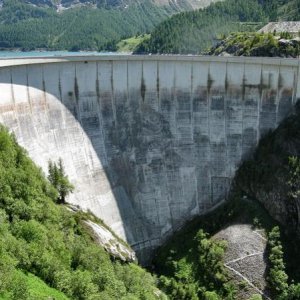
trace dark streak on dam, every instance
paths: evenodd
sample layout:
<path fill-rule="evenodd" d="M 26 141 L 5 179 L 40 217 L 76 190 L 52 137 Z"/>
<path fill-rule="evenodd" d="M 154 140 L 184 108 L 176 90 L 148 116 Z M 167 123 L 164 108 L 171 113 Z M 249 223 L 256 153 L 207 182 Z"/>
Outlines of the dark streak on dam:
<path fill-rule="evenodd" d="M 14 132 L 19 143 L 26 148 L 33 160 L 46 171 L 48 160 L 62 158 L 68 175 L 77 190 L 67 199 L 72 203 L 89 210 L 102 219 L 119 235 L 130 243 L 142 262 L 147 262 L 153 249 L 188 220 L 211 209 L 225 198 L 238 165 L 255 147 L 260 137 L 270 129 L 274 129 L 291 110 L 299 95 L 299 61 L 292 59 L 228 58 L 181 56 L 92 56 L 88 57 L 70 57 L 0 60 L 0 122 Z"/>

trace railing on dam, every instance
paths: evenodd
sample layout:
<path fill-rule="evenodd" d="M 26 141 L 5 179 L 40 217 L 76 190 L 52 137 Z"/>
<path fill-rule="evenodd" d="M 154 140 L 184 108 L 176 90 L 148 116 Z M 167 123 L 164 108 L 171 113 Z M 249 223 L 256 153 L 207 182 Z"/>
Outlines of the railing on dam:
<path fill-rule="evenodd" d="M 240 162 L 252 152 L 261 136 L 278 125 L 293 109 L 293 105 L 299 97 L 299 61 L 295 59 L 212 57 L 190 56 L 119 56 L 95 56 L 0 59 L 0 122 L 14 132 L 20 144 L 26 148 L 34 161 L 46 171 L 49 159 L 55 160 L 62 158 L 67 172 L 76 189 L 68 201 L 91 211 L 103 220 L 131 244 L 143 262 L 149 258 L 149 253 L 186 221 L 209 210 L 225 198 L 230 187 L 230 183 Z"/>

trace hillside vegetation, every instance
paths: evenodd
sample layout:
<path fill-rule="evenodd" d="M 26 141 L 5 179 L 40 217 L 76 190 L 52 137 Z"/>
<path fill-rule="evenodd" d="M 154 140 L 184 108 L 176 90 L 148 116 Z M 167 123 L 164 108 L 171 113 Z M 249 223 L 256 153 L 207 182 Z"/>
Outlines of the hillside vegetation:
<path fill-rule="evenodd" d="M 4 0 L 3 6 L 0 10 L 0 49 L 18 48 L 25 50 L 30 50 L 39 48 L 51 50 L 115 50 L 116 41 L 118 41 L 125 37 L 132 36 L 150 31 L 160 22 L 165 19 L 171 14 L 177 11 L 176 8 L 155 6 L 152 2 L 147 0 L 140 3 L 133 3 L 125 9 L 111 9 L 86 7 L 70 9 L 58 14 L 53 8 L 45 8 L 35 7 L 24 3 L 19 0 Z"/>
<path fill-rule="evenodd" d="M 3 0 L 3 4 L 0 10 L 0 49 L 14 49 L 29 50 L 38 49 L 79 51 L 77 50 L 116 51 L 121 47 L 117 45 L 119 41 L 153 31 L 150 39 L 139 40 L 139 47 L 134 48 L 135 53 L 191 53 L 198 54 L 208 49 L 218 41 L 231 32 L 244 31 L 254 31 L 270 20 L 298 20 L 300 8 L 300 0 L 258 0 L 242 1 L 227 0 L 215 3 L 204 9 L 184 13 L 174 14 L 184 10 L 189 10 L 193 7 L 183 1 L 178 2 L 174 1 L 157 3 L 151 0 L 146 0 L 141 2 L 131 1 L 82 1 L 85 6 L 77 7 L 81 3 L 73 0 L 75 7 L 57 12 L 51 1 L 32 0 L 28 2 L 39 6 L 32 5 L 22 0 Z M 72 1 L 64 1 L 63 4 L 73 6 Z M 202 3 L 210 4 L 210 0 Z M 192 2 L 197 6 L 198 1 Z"/>
<path fill-rule="evenodd" d="M 233 33 L 213 47 L 206 53 L 209 55 L 227 55 L 227 54 L 235 56 L 249 56 L 272 57 L 290 57 L 295 58 L 299 56 L 300 52 L 300 40 L 294 38 L 288 34 L 284 32 L 281 36 L 277 36 L 273 34 L 267 34 L 252 32 L 245 32 L 243 33 Z"/>
<path fill-rule="evenodd" d="M 160 53 L 199 54 L 208 49 L 220 39 L 232 32 L 247 31 L 255 31 L 260 28 L 269 21 L 274 21 L 279 19 L 290 20 L 298 20 L 300 9 L 300 0 L 289 1 L 285 0 L 267 0 L 263 1 L 257 0 L 244 1 L 226 0 L 223 2 L 215 3 L 204 9 L 198 11 L 181 13 L 174 16 L 158 25 L 151 34 L 150 40 L 141 43 L 134 53 Z"/>
<path fill-rule="evenodd" d="M 87 215 L 80 212 L 72 212 L 62 205 L 57 205 L 57 201 L 61 202 L 58 192 L 44 177 L 40 169 L 35 166 L 22 148 L 18 146 L 13 136 L 9 135 L 5 129 L 1 126 L 0 131 L 0 299 L 30 300 L 35 299 L 100 299 L 112 300 L 119 299 L 164 299 L 164 295 L 155 287 L 155 280 L 149 273 L 132 263 L 123 263 L 113 259 L 98 245 L 94 242 L 83 222 Z"/>
<path fill-rule="evenodd" d="M 135 50 L 139 44 L 145 40 L 147 40 L 151 37 L 150 36 L 149 34 L 144 34 L 142 35 L 138 35 L 119 41 L 116 45 L 116 50 L 119 52 L 131 52 L 135 51 Z"/>

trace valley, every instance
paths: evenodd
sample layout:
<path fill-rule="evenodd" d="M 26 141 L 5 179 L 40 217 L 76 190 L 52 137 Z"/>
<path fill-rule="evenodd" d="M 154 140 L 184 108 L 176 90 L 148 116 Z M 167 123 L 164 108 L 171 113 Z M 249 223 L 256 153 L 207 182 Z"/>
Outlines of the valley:
<path fill-rule="evenodd" d="M 203 1 L 187 0 L 174 1 L 96 0 L 0 0 L 0 163 L 0 299 L 9 300 L 116 300 L 300 300 L 300 139 L 299 23 L 290 21 L 299 21 L 300 4 L 298 0 Z"/>

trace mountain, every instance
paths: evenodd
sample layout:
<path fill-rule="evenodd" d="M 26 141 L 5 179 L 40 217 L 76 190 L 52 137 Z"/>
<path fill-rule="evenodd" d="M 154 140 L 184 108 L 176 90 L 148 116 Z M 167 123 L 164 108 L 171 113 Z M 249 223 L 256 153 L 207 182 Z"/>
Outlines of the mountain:
<path fill-rule="evenodd" d="M 48 7 L 55 8 L 59 11 L 70 8 L 86 6 L 96 8 L 117 8 L 127 8 L 130 4 L 143 3 L 143 1 L 129 0 L 22 0 L 21 2 L 39 7 Z M 157 6 L 169 6 L 179 10 L 196 9 L 205 7 L 209 5 L 213 2 L 216 2 L 217 0 L 164 0 L 153 0 L 152 3 Z"/>
<path fill-rule="evenodd" d="M 296 20 L 299 18 L 300 6 L 300 0 L 294 0 L 290 1 L 284 0 L 259 0 L 241 1 L 228 0 L 216 3 L 204 9 L 197 11 L 181 13 L 173 16 L 169 19 L 164 21 L 155 28 L 151 34 L 151 38 L 147 41 L 142 42 L 137 48 L 136 53 L 154 53 L 199 54 L 206 50 L 230 33 L 240 31 L 256 31 L 269 21 L 284 20 Z"/>
<path fill-rule="evenodd" d="M 216 40 L 229 33 L 235 31 L 239 31 L 250 30 L 259 24 L 266 22 L 267 18 L 261 5 L 255 0 L 246 1 L 238 0 L 228 0 L 223 2 L 219 2 L 211 5 L 206 9 L 190 12 L 181 13 L 174 16 L 158 25 L 151 34 L 151 38 L 138 46 L 136 53 L 165 53 L 188 54 L 198 54 L 211 46 Z"/>
<path fill-rule="evenodd" d="M 160 0 L 156 1 L 148 0 L 141 1 L 131 0 L 122 0 L 92 1 L 78 0 L 65 1 L 43 0 L 3 0 L 0 4 L 0 49 L 6 49 L 17 48 L 25 50 L 39 49 L 56 50 L 116 50 L 116 45 L 118 41 L 125 38 L 149 32 L 158 24 L 173 14 L 183 10 L 190 10 L 196 7 L 210 4 L 213 0 L 205 0 L 201 1 L 193 0 L 183 0 L 175 1 Z"/>

